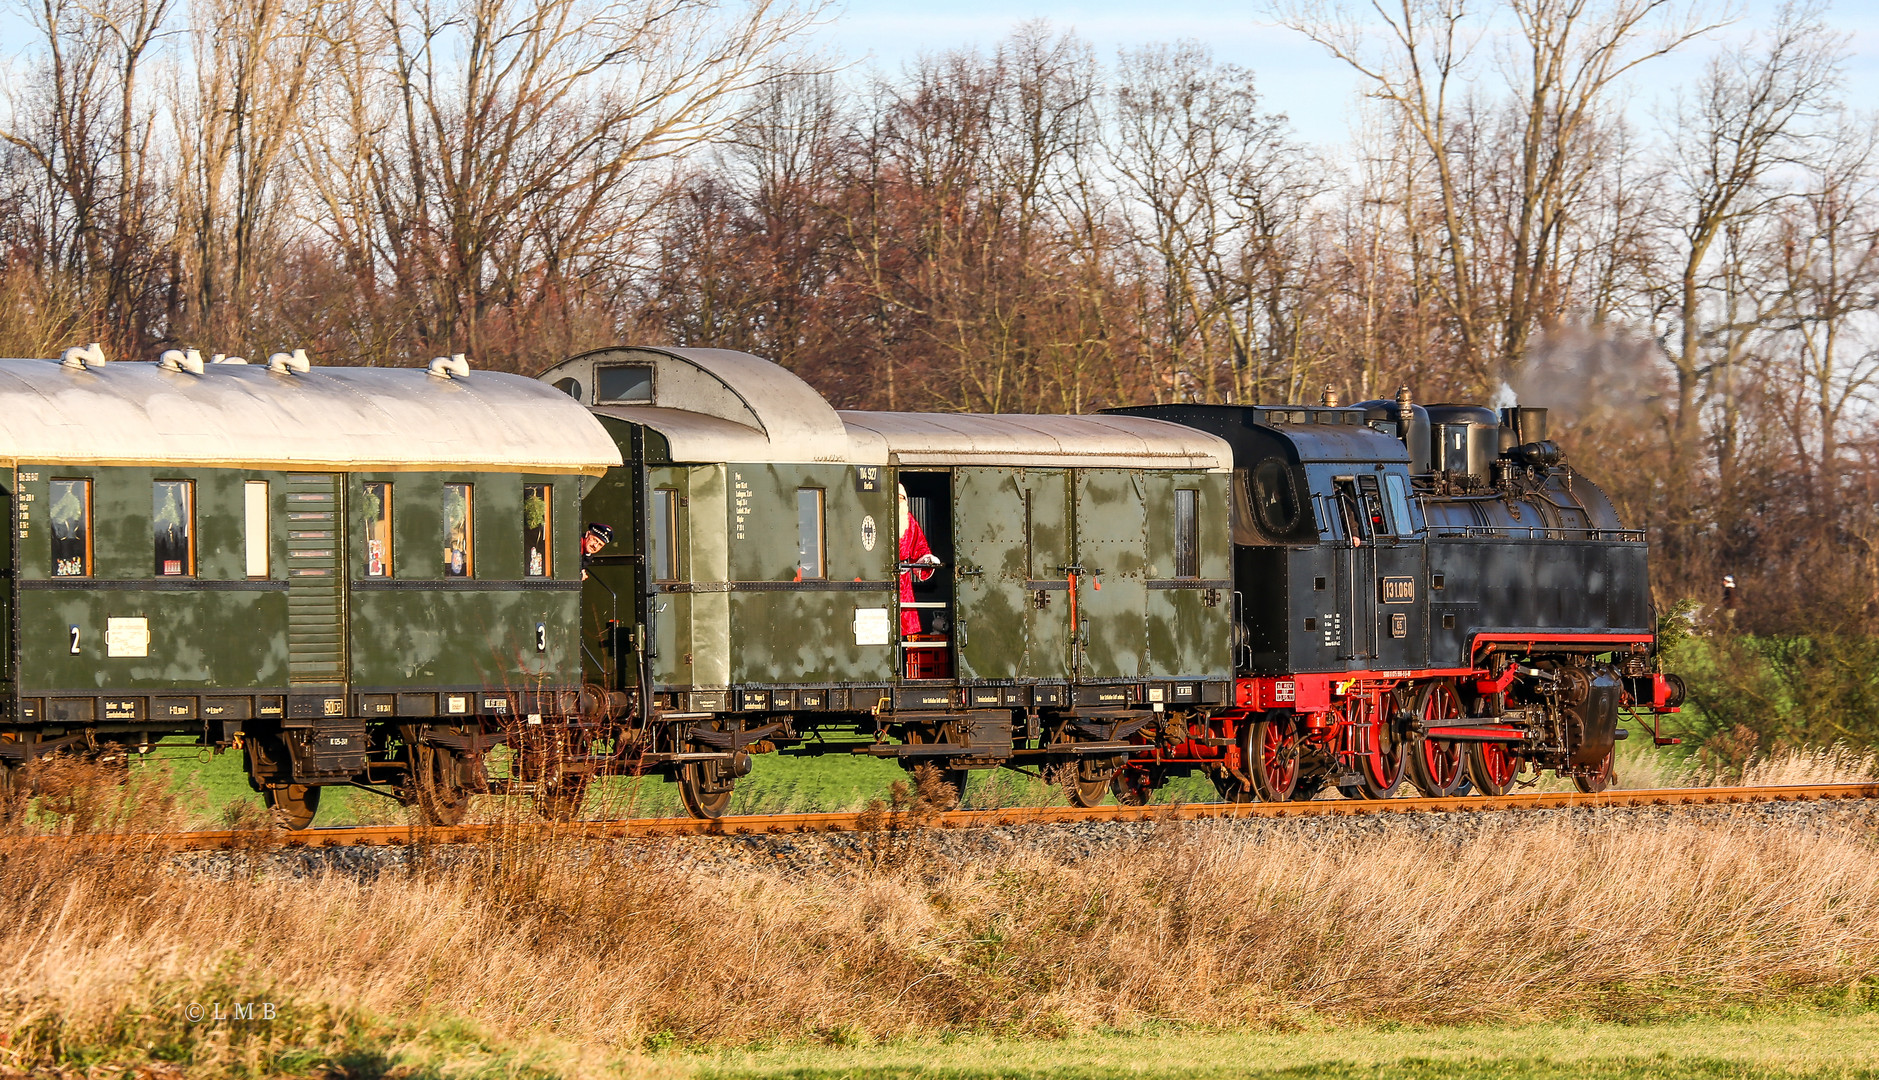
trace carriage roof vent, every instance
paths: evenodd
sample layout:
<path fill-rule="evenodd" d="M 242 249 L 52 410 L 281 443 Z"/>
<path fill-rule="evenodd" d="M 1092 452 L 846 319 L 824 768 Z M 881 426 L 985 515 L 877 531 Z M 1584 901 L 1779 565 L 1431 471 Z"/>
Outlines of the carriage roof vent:
<path fill-rule="evenodd" d="M 187 350 L 172 349 L 163 351 L 159 358 L 159 369 L 167 371 L 186 372 L 200 376 L 204 371 L 204 361 L 200 351 L 192 348 Z"/>
<path fill-rule="evenodd" d="M 214 353 L 209 360 L 209 365 L 247 365 L 248 361 L 240 356 L 232 356 L 220 353 Z"/>
<path fill-rule="evenodd" d="M 311 363 L 304 349 L 296 349 L 291 353 L 277 352 L 270 355 L 268 361 L 268 371 L 280 374 L 305 374 L 309 372 Z"/>
<path fill-rule="evenodd" d="M 102 367 L 108 362 L 100 344 L 95 342 L 83 347 L 72 347 L 65 349 L 61 355 L 60 362 L 63 367 L 78 370 Z"/>
<path fill-rule="evenodd" d="M 448 379 L 466 379 L 471 370 L 464 354 L 454 354 L 447 357 L 441 356 L 431 359 L 427 372 L 432 376 Z"/>

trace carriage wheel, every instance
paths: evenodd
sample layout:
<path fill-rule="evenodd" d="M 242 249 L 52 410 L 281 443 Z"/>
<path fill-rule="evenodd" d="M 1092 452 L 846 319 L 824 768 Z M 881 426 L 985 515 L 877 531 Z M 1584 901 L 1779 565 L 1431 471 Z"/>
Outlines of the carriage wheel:
<path fill-rule="evenodd" d="M 1118 771 L 1117 767 L 1111 763 L 1114 759 L 1097 760 L 1090 757 L 1085 757 L 1078 760 L 1072 768 L 1066 770 L 1066 790 L 1072 802 L 1079 807 L 1094 807 L 1100 805 L 1109 792 L 1111 781 Z"/>
<path fill-rule="evenodd" d="M 581 815 L 587 792 L 590 778 L 584 775 L 562 773 L 552 779 L 545 779 L 532 795 L 537 812 L 545 819 L 554 822 L 566 822 L 578 819 Z"/>
<path fill-rule="evenodd" d="M 1145 806 L 1151 801 L 1155 779 L 1146 767 L 1126 767 L 1116 772 L 1110 782 L 1110 789 L 1118 804 L 1124 806 Z"/>
<path fill-rule="evenodd" d="M 926 762 L 913 767 L 909 772 L 915 783 L 915 795 L 926 793 L 928 804 L 944 812 L 961 806 L 969 777 L 969 770 L 944 768 L 931 762 Z"/>
<path fill-rule="evenodd" d="M 0 824 L 10 823 L 22 816 L 32 795 L 27 761 L 15 762 L 0 759 Z M 0 734 L 0 741 L 13 742 L 19 738 L 14 732 Z"/>
<path fill-rule="evenodd" d="M 1508 744 L 1496 742 L 1480 742 L 1469 745 L 1467 753 L 1468 773 L 1474 785 L 1482 794 L 1493 797 L 1505 795 L 1512 787 L 1520 767 L 1520 760 Z"/>
<path fill-rule="evenodd" d="M 1607 790 L 1615 778 L 1614 752 L 1610 750 L 1590 773 L 1575 773 L 1574 782 L 1583 793 L 1595 793 Z"/>
<path fill-rule="evenodd" d="M 1248 726 L 1242 736 L 1242 756 L 1258 797 L 1266 801 L 1277 802 L 1289 801 L 1297 788 L 1299 780 L 1299 734 L 1296 722 L 1289 714 L 1275 709 L 1259 721 Z"/>
<path fill-rule="evenodd" d="M 294 831 L 304 830 L 311 824 L 318 810 L 322 788 L 318 786 L 298 784 L 290 784 L 279 788 L 272 787 L 264 788 L 262 792 L 264 803 L 278 826 Z"/>
<path fill-rule="evenodd" d="M 1420 735 L 1414 738 L 1408 757 L 1408 773 L 1413 784 L 1427 797 L 1446 797 L 1454 795 L 1464 782 L 1465 753 L 1461 745 L 1451 741 L 1430 739 Z M 1442 726 L 1462 716 L 1460 699 L 1452 683 L 1445 679 L 1426 683 L 1419 692 L 1416 701 L 1416 711 L 1426 727 Z"/>
<path fill-rule="evenodd" d="M 453 753 L 420 743 L 414 730 L 407 735 L 405 754 L 408 775 L 405 792 L 407 804 L 415 807 L 422 823 L 436 827 L 452 827 L 462 822 L 469 806 L 471 794 L 462 782 L 463 762 Z"/>
<path fill-rule="evenodd" d="M 730 803 L 734 781 L 729 775 L 726 762 L 719 760 L 686 762 L 681 766 L 677 777 L 681 800 L 687 810 L 696 819 L 715 819 L 723 816 Z"/>
<path fill-rule="evenodd" d="M 9 762 L 0 762 L 0 824 L 12 823 L 21 816 L 30 797 L 29 785 L 25 782 L 23 767 Z"/>
<path fill-rule="evenodd" d="M 1360 711 L 1370 729 L 1367 750 L 1358 756 L 1357 769 L 1359 776 L 1358 791 L 1361 797 L 1371 799 L 1386 799 L 1394 797 L 1404 778 L 1407 754 L 1393 721 L 1377 702 L 1366 700 L 1354 706 L 1354 711 Z"/>

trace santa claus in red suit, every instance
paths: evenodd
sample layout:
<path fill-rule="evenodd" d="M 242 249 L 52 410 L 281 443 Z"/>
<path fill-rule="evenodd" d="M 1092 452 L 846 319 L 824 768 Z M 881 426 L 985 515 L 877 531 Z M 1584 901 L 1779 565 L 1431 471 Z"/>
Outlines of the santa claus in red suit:
<path fill-rule="evenodd" d="M 905 488 L 897 485 L 901 523 L 898 557 L 902 565 L 913 563 L 933 567 L 941 565 L 940 561 L 932 552 L 923 530 L 911 513 L 910 504 Z M 933 573 L 930 569 L 902 570 L 899 576 L 900 616 L 903 636 L 916 635 L 923 631 L 919 611 L 911 607 L 915 600 L 913 586 L 916 573 L 920 581 L 927 581 Z"/>

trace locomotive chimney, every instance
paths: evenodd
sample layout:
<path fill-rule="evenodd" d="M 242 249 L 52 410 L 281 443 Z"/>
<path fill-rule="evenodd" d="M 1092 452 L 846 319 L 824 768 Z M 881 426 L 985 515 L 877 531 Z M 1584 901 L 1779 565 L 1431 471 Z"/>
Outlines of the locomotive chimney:
<path fill-rule="evenodd" d="M 1401 385 L 1395 399 L 1398 407 L 1399 430 L 1406 434 L 1413 418 L 1413 400 L 1410 388 L 1406 385 Z"/>

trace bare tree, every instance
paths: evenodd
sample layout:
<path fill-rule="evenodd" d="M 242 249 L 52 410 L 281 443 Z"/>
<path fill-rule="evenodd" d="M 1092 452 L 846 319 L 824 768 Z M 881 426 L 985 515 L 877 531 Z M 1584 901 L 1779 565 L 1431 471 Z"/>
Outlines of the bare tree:
<path fill-rule="evenodd" d="M 1698 430 L 1699 385 L 1707 374 L 1729 364 L 1761 313 L 1744 327 L 1739 260 L 1725 260 L 1719 273 L 1711 256 L 1718 240 L 1763 214 L 1786 193 L 1770 176 L 1806 149 L 1806 121 L 1820 113 L 1837 83 L 1845 40 L 1824 28 L 1818 4 L 1789 4 L 1781 8 L 1774 26 L 1749 49 L 1722 53 L 1712 60 L 1692 95 L 1680 101 L 1669 131 L 1669 228 L 1677 238 L 1674 268 L 1662 301 L 1673 324 L 1666 340 L 1668 357 L 1676 372 L 1676 401 L 1671 420 L 1674 461 L 1678 474 L 1687 484 Z M 1713 282 L 1719 282 L 1726 311 L 1719 323 L 1712 315 Z"/>
<path fill-rule="evenodd" d="M 340 105 L 334 129 L 309 142 L 309 161 L 325 204 L 367 214 L 370 229 L 342 225 L 334 235 L 355 267 L 390 271 L 413 329 L 424 339 L 484 354 L 486 323 L 495 310 L 508 312 L 514 341 L 516 311 L 578 290 L 583 267 L 627 248 L 664 183 L 657 164 L 712 138 L 729 124 L 744 93 L 776 75 L 782 49 L 815 20 L 821 8 L 771 0 L 729 4 L 714 0 L 371 0 L 372 6 L 329 33 Z M 515 364 L 546 357 L 489 358 Z"/>
<path fill-rule="evenodd" d="M 258 317 L 256 290 L 274 277 L 272 270 L 282 256 L 280 231 L 292 209 L 294 192 L 282 173 L 301 130 L 307 87 L 318 78 L 314 65 L 320 54 L 319 4 L 298 0 L 261 0 L 257 3 L 199 0 L 190 6 L 193 85 L 177 94 L 180 243 L 187 257 L 192 331 L 210 342 L 231 346 L 253 339 Z"/>
<path fill-rule="evenodd" d="M 1448 264 L 1444 298 L 1456 325 L 1461 353 L 1470 362 L 1510 371 L 1517 366 L 1530 335 L 1558 306 L 1546 288 L 1560 244 L 1599 155 L 1601 119 L 1615 83 L 1637 68 L 1714 27 L 1671 0 L 1512 0 L 1483 12 L 1463 0 L 1368 0 L 1279 0 L 1270 6 L 1280 20 L 1321 45 L 1365 79 L 1372 96 L 1397 112 L 1429 158 Z M 1457 106 L 1457 89 L 1474 74 L 1469 64 L 1503 8 L 1515 24 L 1498 64 L 1507 90 L 1507 133 L 1495 142 L 1506 151 L 1506 195 L 1492 224 L 1475 225 L 1476 193 L 1461 174 L 1464 139 L 1482 137 L 1483 116 L 1465 117 Z M 1506 251 L 1493 279 L 1483 279 L 1476 264 L 1484 235 L 1506 240 Z"/>

